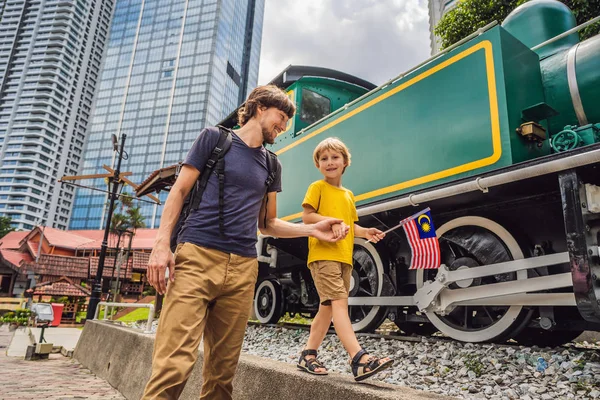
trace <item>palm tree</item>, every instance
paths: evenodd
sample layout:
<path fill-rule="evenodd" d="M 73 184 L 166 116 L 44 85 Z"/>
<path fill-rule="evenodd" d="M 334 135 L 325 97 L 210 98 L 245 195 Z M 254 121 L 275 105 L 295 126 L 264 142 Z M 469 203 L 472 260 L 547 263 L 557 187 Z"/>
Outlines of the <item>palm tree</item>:
<path fill-rule="evenodd" d="M 110 232 L 117 236 L 116 254 L 114 260 L 111 281 L 114 277 L 115 270 L 117 262 L 117 257 L 122 236 L 126 234 L 130 234 L 130 238 L 124 263 L 127 265 L 131 249 L 131 243 L 137 229 L 145 227 L 145 219 L 142 215 L 139 206 L 133 206 L 133 198 L 127 193 L 123 193 L 124 195 L 119 196 L 118 205 L 117 204 L 118 210 L 113 216 L 111 220 L 111 225 Z M 117 275 L 117 287 L 119 278 Z"/>

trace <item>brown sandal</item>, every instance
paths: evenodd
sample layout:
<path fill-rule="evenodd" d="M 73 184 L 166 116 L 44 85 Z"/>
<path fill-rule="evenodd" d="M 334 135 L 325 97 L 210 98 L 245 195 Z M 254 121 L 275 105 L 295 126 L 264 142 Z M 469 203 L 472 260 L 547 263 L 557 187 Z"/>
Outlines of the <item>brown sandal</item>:
<path fill-rule="evenodd" d="M 380 358 L 374 356 L 370 356 L 365 363 L 360 363 L 361 356 L 368 354 L 363 348 L 351 359 L 350 363 L 354 377 L 355 381 L 361 381 L 370 377 L 371 376 L 388 368 L 393 364 L 393 360 L 389 360 L 382 362 Z"/>
<path fill-rule="evenodd" d="M 315 370 L 319 368 L 327 369 L 317 358 L 317 350 L 308 349 L 303 351 L 302 352 L 297 365 L 298 369 L 299 369 L 314 375 L 327 375 L 328 373 L 327 371 L 323 371 L 319 372 Z M 316 356 L 313 358 L 307 359 L 306 356 L 311 355 Z"/>

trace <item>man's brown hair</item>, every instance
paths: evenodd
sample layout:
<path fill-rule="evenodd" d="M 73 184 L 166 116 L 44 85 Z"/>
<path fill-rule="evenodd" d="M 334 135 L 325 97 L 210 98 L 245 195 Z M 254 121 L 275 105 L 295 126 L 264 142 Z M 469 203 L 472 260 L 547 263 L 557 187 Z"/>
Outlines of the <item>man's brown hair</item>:
<path fill-rule="evenodd" d="M 282 111 L 291 119 L 294 114 L 296 109 L 294 103 L 288 96 L 284 90 L 274 85 L 266 85 L 255 88 L 249 95 L 245 103 L 238 109 L 238 124 L 241 126 L 245 125 L 249 120 L 255 116 L 258 108 L 263 107 L 269 108 L 272 107 Z"/>

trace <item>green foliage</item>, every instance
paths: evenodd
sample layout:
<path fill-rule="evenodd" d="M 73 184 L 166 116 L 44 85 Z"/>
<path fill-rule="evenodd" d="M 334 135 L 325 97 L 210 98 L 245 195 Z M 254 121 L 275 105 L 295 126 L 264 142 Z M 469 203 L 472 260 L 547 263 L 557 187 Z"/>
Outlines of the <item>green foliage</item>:
<path fill-rule="evenodd" d="M 435 34 L 441 39 L 441 47 L 446 48 L 493 21 L 500 23 L 518 6 L 526 2 L 528 0 L 460 0 L 456 7 L 445 14 L 434 29 Z M 584 0 L 560 0 L 573 11 L 578 25 L 600 15 L 600 2 Z M 584 40 L 600 32 L 600 23 L 596 23 L 580 31 L 580 39 Z"/>
<path fill-rule="evenodd" d="M 293 323 L 309 325 L 312 323 L 312 319 L 303 317 L 303 316 L 299 314 L 295 314 L 293 318 L 289 313 L 285 313 L 282 317 L 279 322 L 284 323 Z"/>
<path fill-rule="evenodd" d="M 15 230 L 15 228 L 11 226 L 12 219 L 9 217 L 5 216 L 1 216 L 0 219 L 0 238 L 4 237 L 7 234 Z"/>
<path fill-rule="evenodd" d="M 31 310 L 25 309 L 18 309 L 13 312 L 8 312 L 2 317 L 0 317 L 0 324 L 4 323 L 9 324 L 13 324 L 19 326 L 23 326 L 27 325 L 27 323 L 31 315 Z"/>
<path fill-rule="evenodd" d="M 156 296 L 156 291 L 154 287 L 150 286 L 145 290 L 143 291 L 142 295 L 145 296 Z"/>
<path fill-rule="evenodd" d="M 147 308 L 138 308 L 133 311 L 129 313 L 118 319 L 118 321 L 127 322 L 147 321 L 149 314 L 149 309 Z M 153 302 L 152 300 L 151 304 L 155 304 L 154 300 Z"/>
<path fill-rule="evenodd" d="M 31 315 L 32 311 L 28 309 L 16 309 L 14 313 L 17 318 L 29 318 Z"/>
<path fill-rule="evenodd" d="M 112 217 L 110 231 L 115 234 L 122 234 L 127 231 L 134 231 L 140 228 L 144 228 L 146 226 L 144 220 L 146 219 L 142 216 L 140 206 L 134 206 L 132 197 L 125 197 L 131 195 L 126 192 L 121 195 L 115 205 L 115 212 Z"/>
<path fill-rule="evenodd" d="M 468 354 L 464 356 L 464 364 L 467 369 L 474 372 L 478 378 L 479 377 L 485 372 L 485 367 L 476 354 Z"/>
<path fill-rule="evenodd" d="M 86 318 L 87 314 L 87 312 L 83 311 L 85 312 L 78 312 L 76 315 L 76 323 L 81 323 L 81 320 Z"/>
<path fill-rule="evenodd" d="M 67 296 L 62 296 L 60 297 L 52 297 L 51 299 L 51 303 L 56 303 L 67 304 L 71 303 L 71 302 Z"/>

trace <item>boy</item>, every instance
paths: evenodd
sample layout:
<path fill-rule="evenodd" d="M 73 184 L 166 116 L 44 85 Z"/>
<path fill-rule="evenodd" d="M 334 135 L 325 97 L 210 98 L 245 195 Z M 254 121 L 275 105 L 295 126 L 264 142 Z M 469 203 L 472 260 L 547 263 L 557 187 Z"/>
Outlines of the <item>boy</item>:
<path fill-rule="evenodd" d="M 327 375 L 327 370 L 317 359 L 317 350 L 326 335 L 332 319 L 337 334 L 351 358 L 350 362 L 355 380 L 360 381 L 373 375 L 392 365 L 393 360 L 371 356 L 361 348 L 353 331 L 348 313 L 348 297 L 352 267 L 353 244 L 355 236 L 365 238 L 376 243 L 386 235 L 376 228 L 364 228 L 354 223 L 358 220 L 353 193 L 342 186 L 342 175 L 350 164 L 351 155 L 343 142 L 336 138 L 326 138 L 315 148 L 313 155 L 315 165 L 323 175 L 323 180 L 316 181 L 310 185 L 303 201 L 303 220 L 304 224 L 315 223 L 333 216 L 344 221 L 332 226 L 334 235 L 341 240 L 334 243 L 329 243 L 309 237 L 309 248 L 308 265 L 320 298 L 320 307 L 312 323 L 308 342 L 299 359 L 298 368 L 315 375 Z"/>

